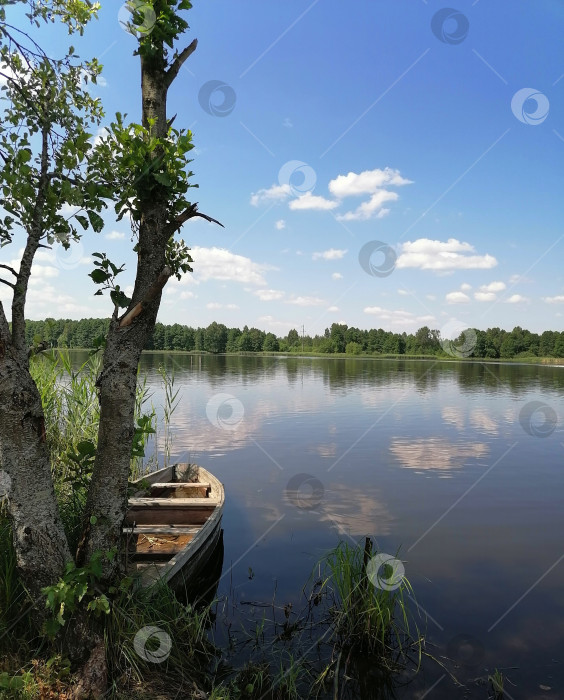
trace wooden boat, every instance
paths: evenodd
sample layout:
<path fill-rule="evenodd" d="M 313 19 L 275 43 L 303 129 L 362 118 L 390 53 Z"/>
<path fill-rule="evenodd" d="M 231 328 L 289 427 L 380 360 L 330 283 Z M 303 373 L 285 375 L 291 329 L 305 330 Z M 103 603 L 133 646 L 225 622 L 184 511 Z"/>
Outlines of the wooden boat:
<path fill-rule="evenodd" d="M 153 472 L 131 483 L 127 512 L 122 533 L 126 539 L 126 569 L 130 575 L 137 575 L 142 586 L 148 586 L 160 579 L 175 589 L 185 587 L 200 574 L 206 563 L 222 541 L 221 522 L 224 504 L 224 488 L 217 478 L 207 470 L 194 464 L 178 464 Z"/>

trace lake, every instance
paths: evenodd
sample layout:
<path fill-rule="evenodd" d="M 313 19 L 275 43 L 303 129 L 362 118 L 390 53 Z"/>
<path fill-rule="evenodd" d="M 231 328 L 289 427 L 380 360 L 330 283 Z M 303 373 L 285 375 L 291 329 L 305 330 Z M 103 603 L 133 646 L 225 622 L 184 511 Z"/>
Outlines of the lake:
<path fill-rule="evenodd" d="M 147 354 L 142 360 L 157 409 L 163 401 L 159 364 L 174 372 L 181 399 L 172 419 L 172 460 L 200 463 L 225 483 L 226 501 L 224 520 L 225 559 L 218 594 L 234 597 L 241 605 L 222 611 L 223 618 L 240 617 L 243 603 L 275 600 L 299 607 L 302 587 L 322 554 L 342 539 L 355 541 L 372 534 L 380 551 L 401 559 L 422 611 L 427 615 L 426 633 L 431 654 L 455 660 L 448 666 L 463 682 L 503 667 L 509 699 L 564 698 L 564 441 L 562 425 L 563 367 L 433 361 Z M 487 688 L 473 685 L 465 696 L 437 665 L 426 664 L 424 672 L 397 696 L 403 698 L 487 698 Z"/>

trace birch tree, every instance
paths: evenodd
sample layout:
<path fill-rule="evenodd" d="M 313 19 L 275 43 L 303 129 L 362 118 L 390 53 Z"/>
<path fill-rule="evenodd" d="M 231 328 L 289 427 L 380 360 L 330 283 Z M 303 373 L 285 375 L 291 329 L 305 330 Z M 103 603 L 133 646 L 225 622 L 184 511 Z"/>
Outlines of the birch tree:
<path fill-rule="evenodd" d="M 178 51 L 173 47 L 189 26 L 180 13 L 191 8 L 189 0 L 153 0 L 142 3 L 131 0 L 131 31 L 137 35 L 141 77 L 141 124 L 128 123 L 119 113 L 95 147 L 90 145 L 92 126 L 97 126 L 103 117 L 101 106 L 85 87 L 85 78 L 94 82 L 101 69 L 97 61 L 77 63 L 72 46 L 61 60 L 49 60 L 36 44 L 26 47 L 18 40 L 25 35 L 7 23 L 4 6 L 0 4 L 0 69 L 7 104 L 0 132 L 0 242 L 3 247 L 24 241 L 20 265 L 0 264 L 0 282 L 12 295 L 10 310 L 0 302 L 0 467 L 9 480 L 8 507 L 20 575 L 30 593 L 39 598 L 44 587 L 57 583 L 69 562 L 83 567 L 97 554 L 121 551 L 121 529 L 127 506 L 127 489 L 134 432 L 135 392 L 140 355 L 154 329 L 163 289 L 170 277 L 191 272 L 189 248 L 177 234 L 185 223 L 196 216 L 219 224 L 198 210 L 197 204 L 189 201 L 191 132 L 173 128 L 167 114 L 167 95 L 182 66 L 197 47 L 196 39 Z M 54 490 L 41 399 L 29 371 L 30 350 L 25 343 L 25 308 L 34 259 L 40 247 L 60 243 L 67 247 L 80 237 L 83 228 L 98 231 L 105 225 L 100 213 L 111 201 L 118 219 L 130 216 L 136 241 L 135 285 L 130 299 L 120 287 L 118 276 L 125 266 L 110 260 L 104 252 L 94 253 L 95 266 L 89 276 L 99 287 L 97 294 L 107 293 L 113 310 L 99 381 L 100 423 L 93 471 L 88 490 L 83 532 L 77 552 L 71 552 L 63 529 Z M 36 22 L 63 19 L 71 32 L 80 31 L 99 7 L 88 0 L 30 0 L 29 18 Z M 75 649 L 70 649 L 71 656 L 87 658 L 89 633 L 87 614 L 78 617 Z M 100 583 L 102 590 L 119 577 L 121 556 L 106 557 Z M 103 648 L 99 631 L 92 622 L 91 658 Z M 61 212 L 64 204 L 80 208 L 69 220 Z M 154 20 L 147 27 L 145 13 L 151 8 Z"/>
<path fill-rule="evenodd" d="M 88 92 L 86 80 L 95 81 L 101 69 L 97 61 L 77 62 L 72 48 L 59 60 L 50 59 L 24 32 L 12 26 L 6 19 L 5 7 L 0 6 L 0 76 L 5 106 L 0 132 L 0 244 L 3 252 L 16 245 L 24 247 L 19 265 L 0 264 L 0 284 L 11 292 L 10 311 L 0 301 L 0 465 L 10 485 L 8 502 L 18 566 L 22 579 L 34 597 L 40 596 L 42 588 L 58 578 L 71 557 L 59 514 L 52 481 L 50 456 L 46 441 L 44 417 L 40 397 L 29 371 L 29 351 L 25 338 L 25 309 L 34 260 L 39 248 L 58 243 L 68 248 L 80 235 L 82 228 L 75 218 L 70 220 L 61 212 L 64 205 L 80 206 L 86 216 L 82 223 L 99 231 L 103 222 L 99 213 L 104 206 L 103 191 L 83 169 L 89 149 L 90 128 L 97 125 L 102 117 L 101 104 Z M 65 2 L 29 4 L 29 18 L 37 22 L 61 17 L 69 28 L 69 32 L 80 31 L 98 8 L 93 4 L 73 1 L 72 14 Z"/>

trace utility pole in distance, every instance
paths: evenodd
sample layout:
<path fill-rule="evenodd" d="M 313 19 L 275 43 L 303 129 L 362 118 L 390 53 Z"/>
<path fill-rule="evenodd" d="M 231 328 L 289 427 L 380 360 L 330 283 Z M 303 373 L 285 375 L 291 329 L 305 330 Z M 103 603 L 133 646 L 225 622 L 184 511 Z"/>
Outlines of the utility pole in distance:
<path fill-rule="evenodd" d="M 302 354 L 304 351 L 304 337 L 305 329 L 304 325 L 302 325 Z"/>

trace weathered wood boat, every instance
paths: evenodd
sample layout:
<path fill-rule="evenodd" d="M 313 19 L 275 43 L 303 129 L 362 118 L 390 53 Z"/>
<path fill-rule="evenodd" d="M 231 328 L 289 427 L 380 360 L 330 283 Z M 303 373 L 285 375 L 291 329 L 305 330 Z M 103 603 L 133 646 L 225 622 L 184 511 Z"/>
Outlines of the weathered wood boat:
<path fill-rule="evenodd" d="M 199 575 L 222 541 L 221 522 L 224 504 L 224 488 L 217 478 L 207 470 L 194 464 L 178 464 L 153 472 L 131 483 L 127 512 L 122 533 L 126 539 L 126 568 L 129 574 L 137 577 L 142 586 L 148 586 L 160 579 L 175 589 L 187 588 Z"/>

